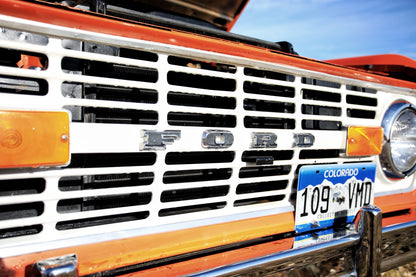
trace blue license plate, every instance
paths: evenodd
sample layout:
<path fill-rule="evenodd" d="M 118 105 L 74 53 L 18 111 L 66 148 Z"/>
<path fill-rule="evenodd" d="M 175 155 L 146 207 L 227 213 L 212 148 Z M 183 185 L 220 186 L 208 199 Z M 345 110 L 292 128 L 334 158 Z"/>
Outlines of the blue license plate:
<path fill-rule="evenodd" d="M 295 232 L 300 233 L 321 229 L 338 225 L 351 223 L 355 216 L 362 206 L 373 204 L 374 198 L 374 186 L 376 167 L 376 163 L 352 163 L 354 164 L 318 165 L 311 165 L 300 167 L 297 193 L 295 217 Z"/>

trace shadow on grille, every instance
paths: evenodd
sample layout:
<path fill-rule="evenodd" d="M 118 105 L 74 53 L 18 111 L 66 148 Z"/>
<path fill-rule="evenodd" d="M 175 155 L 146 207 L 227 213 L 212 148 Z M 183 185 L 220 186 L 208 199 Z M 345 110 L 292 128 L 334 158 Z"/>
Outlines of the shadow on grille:
<path fill-rule="evenodd" d="M 320 101 L 333 102 L 337 102 L 337 103 L 341 102 L 341 94 L 337 93 L 322 91 L 317 90 L 303 89 L 302 92 L 303 99 L 310 100 Z"/>
<path fill-rule="evenodd" d="M 190 170 L 168 171 L 164 173 L 163 179 L 163 183 L 167 184 L 178 183 L 197 182 L 210 181 L 221 180 L 225 180 L 230 178 L 232 173 L 232 168 L 222 168 L 220 169 L 208 169 Z"/>
<path fill-rule="evenodd" d="M 158 94 L 156 90 L 150 89 L 138 88 L 115 86 L 96 84 L 72 83 L 66 82 L 62 84 L 62 93 L 65 97 L 83 99 L 103 100 L 114 101 L 128 102 L 137 103 L 147 103 L 152 104 L 157 103 L 158 99 Z"/>
<path fill-rule="evenodd" d="M 290 173 L 291 167 L 290 165 L 286 165 L 282 166 L 265 166 L 245 167 L 241 168 L 239 173 L 239 177 L 242 178 L 265 177 L 268 176 L 273 176 L 286 175 Z"/>
<path fill-rule="evenodd" d="M 168 121 L 169 125 L 176 126 L 187 126 L 210 127 L 236 127 L 236 117 L 232 115 L 210 114 L 189 113 L 177 112 L 168 112 Z"/>
<path fill-rule="evenodd" d="M 273 112 L 284 113 L 294 113 L 295 111 L 295 105 L 294 103 L 282 102 L 272 101 L 262 100 L 248 99 L 244 99 L 244 108 L 245 110 L 256 111 Z"/>
<path fill-rule="evenodd" d="M 15 219 L 35 217 L 40 216 L 44 211 L 44 203 L 42 202 L 32 202 L 30 203 L 17 204 L 5 205 L 1 205 L 0 208 L 0 221 L 10 220 Z"/>
<path fill-rule="evenodd" d="M 271 79 L 276 80 L 293 82 L 295 79 L 294 75 L 287 74 L 273 71 L 262 70 L 250 68 L 244 68 L 244 74 L 247 76 L 257 77 L 267 79 Z"/>
<path fill-rule="evenodd" d="M 56 225 L 56 229 L 60 231 L 90 227 L 110 224 L 121 223 L 125 222 L 134 221 L 146 219 L 149 215 L 148 210 L 143 212 L 130 213 L 122 214 L 90 218 L 74 220 L 64 221 L 58 222 Z"/>
<path fill-rule="evenodd" d="M 214 71 L 230 73 L 235 73 L 237 68 L 233 65 L 219 63 L 213 62 L 203 61 L 186 58 L 173 56 L 169 56 L 168 59 L 169 64 L 171 64 L 186 67 L 201 69 Z"/>
<path fill-rule="evenodd" d="M 377 105 L 377 99 L 375 98 L 366 97 L 353 95 L 347 95 L 346 98 L 346 100 L 348 104 L 352 104 L 359 105 L 376 107 Z"/>
<path fill-rule="evenodd" d="M 237 207 L 250 205 L 263 204 L 271 202 L 277 202 L 283 200 L 285 197 L 285 195 L 276 195 L 274 196 L 270 196 L 260 197 L 245 199 L 238 200 L 234 202 L 234 206 Z"/>
<path fill-rule="evenodd" d="M 362 92 L 370 93 L 375 94 L 377 93 L 377 90 L 370 88 L 361 87 L 357 86 L 350 85 L 346 85 L 346 89 L 348 90 Z"/>
<path fill-rule="evenodd" d="M 319 159 L 334 158 L 338 158 L 340 153 L 340 151 L 339 150 L 327 149 L 321 149 L 319 150 L 301 150 L 299 157 L 301 159 Z"/>
<path fill-rule="evenodd" d="M 341 108 L 325 106 L 313 105 L 307 105 L 303 104 L 302 107 L 302 113 L 305 114 L 315 115 L 334 116 L 341 116 Z"/>
<path fill-rule="evenodd" d="M 48 60 L 46 56 L 42 54 L 30 52 L 19 50 L 0 48 L 0 66 L 3 66 L 17 68 L 24 68 L 29 69 L 44 70 L 47 68 Z"/>
<path fill-rule="evenodd" d="M 189 106 L 198 107 L 214 108 L 225 109 L 235 109 L 236 105 L 236 99 L 229 97 L 211 96 L 207 95 L 193 94 L 177 92 L 168 92 L 168 103 L 171 105 Z"/>
<path fill-rule="evenodd" d="M 65 106 L 65 108 L 71 111 L 73 115 L 72 120 L 74 122 L 101 123 L 124 124 L 132 124 L 155 125 L 158 123 L 158 114 L 156 111 L 146 110 L 121 109 L 113 108 L 79 107 L 81 106 Z"/>
<path fill-rule="evenodd" d="M 231 151 L 218 152 L 214 151 L 208 151 L 206 152 L 171 152 L 167 154 L 165 160 L 166 164 L 170 165 L 187 164 L 195 164 L 216 163 L 228 163 L 234 161 L 235 153 Z"/>
<path fill-rule="evenodd" d="M 171 202 L 191 200 L 199 199 L 203 200 L 209 198 L 215 197 L 219 197 L 227 195 L 229 191 L 229 185 L 221 185 L 223 186 L 203 187 L 184 189 L 169 190 L 162 192 L 161 197 L 161 203 L 167 202 Z"/>
<path fill-rule="evenodd" d="M 150 52 L 133 49 L 127 48 L 121 48 L 113 46 L 102 44 L 87 42 L 76 40 L 62 39 L 62 47 L 66 49 L 81 51 L 85 51 L 86 52 L 99 54 L 113 56 L 118 56 L 120 57 L 146 61 L 155 62 L 158 60 L 158 55 L 154 53 Z"/>
<path fill-rule="evenodd" d="M 34 225 L 21 227 L 4 229 L 0 229 L 0 239 L 4 239 L 16 237 L 32 235 L 40 233 L 43 229 L 43 225 L 37 224 L 39 225 Z"/>
<path fill-rule="evenodd" d="M 190 213 L 207 211 L 211 211 L 224 208 L 226 205 L 226 201 L 221 201 L 223 202 L 216 202 L 197 205 L 194 205 L 182 207 L 178 207 L 165 209 L 161 209 L 159 212 L 159 216 L 162 217 L 177 215 Z"/>
<path fill-rule="evenodd" d="M 183 86 L 188 87 L 195 88 L 212 90 L 231 91 L 235 91 L 236 87 L 236 80 L 232 79 L 217 77 L 179 72 L 169 71 L 167 77 L 168 83 L 171 85 Z"/>
<path fill-rule="evenodd" d="M 259 161 L 268 160 L 272 162 L 282 160 L 291 160 L 293 157 L 293 152 L 292 150 L 268 151 L 262 151 L 258 150 L 260 151 L 245 151 L 243 152 L 241 160 L 244 162 L 251 163 L 258 163 Z"/>
<path fill-rule="evenodd" d="M 295 119 L 285 118 L 262 117 L 247 116 L 245 117 L 244 118 L 244 126 L 247 128 L 255 128 L 274 129 L 294 129 L 295 127 Z"/>
<path fill-rule="evenodd" d="M 151 202 L 152 195 L 149 191 L 145 193 L 135 193 L 115 195 L 101 196 L 88 197 L 69 199 L 62 200 L 58 201 L 57 208 L 58 213 L 73 213 L 80 212 L 101 210 L 108 209 L 114 209 L 118 208 L 136 206 L 145 205 Z"/>
<path fill-rule="evenodd" d="M 140 166 L 153 165 L 156 160 L 156 153 L 136 153 L 103 153 L 81 154 L 71 154 L 71 162 L 68 168 L 82 168 L 105 167 L 110 167 L 133 166 Z"/>
<path fill-rule="evenodd" d="M 259 182 L 247 183 L 243 183 L 238 185 L 236 191 L 237 194 L 247 194 L 261 192 L 273 191 L 282 190 L 286 189 L 288 184 L 288 180 L 281 180 L 277 181 Z"/>
<path fill-rule="evenodd" d="M 317 86 L 319 86 L 331 88 L 340 88 L 341 86 L 341 84 L 336 82 L 322 80 L 318 79 L 302 77 L 302 80 L 301 80 L 303 84 L 307 84 Z"/>
<path fill-rule="evenodd" d="M 13 196 L 24 195 L 37 194 L 42 193 L 45 189 L 46 184 L 44 178 L 35 178 L 31 179 L 23 179 L 1 180 L 0 183 L 0 196 Z"/>
<path fill-rule="evenodd" d="M 302 120 L 302 129 L 309 130 L 329 130 L 336 131 L 341 130 L 342 126 L 342 122 L 340 121 L 320 120 Z"/>
<path fill-rule="evenodd" d="M 4 75 L 0 75 L 0 93 L 8 93 L 22 95 L 30 95 L 43 96 L 48 93 L 48 84 L 46 80 L 34 78 L 17 77 L 13 76 Z"/>
<path fill-rule="evenodd" d="M 59 181 L 58 188 L 62 191 L 75 191 L 84 190 L 99 189 L 116 188 L 127 187 L 144 186 L 152 184 L 154 179 L 154 173 L 150 172 L 143 173 L 133 173 L 125 174 L 121 173 L 117 174 L 93 175 L 79 176 L 74 176 L 62 177 Z"/>
<path fill-rule="evenodd" d="M 377 112 L 373 111 L 358 109 L 347 109 L 347 116 L 349 117 L 356 118 L 373 119 L 375 118 Z"/>
<path fill-rule="evenodd" d="M 275 96 L 293 98 L 295 95 L 295 89 L 292 87 L 288 87 L 284 86 L 267 84 L 255 82 L 251 82 L 245 81 L 243 85 L 243 88 L 245 93 Z"/>
<path fill-rule="evenodd" d="M 67 57 L 62 59 L 62 68 L 64 72 L 73 74 L 76 73 L 85 75 L 89 76 L 111 78 L 126 80 L 148 82 L 153 83 L 157 82 L 158 78 L 158 73 L 157 69 L 134 66 L 130 65 L 118 64 L 96 61 L 86 60 Z"/>

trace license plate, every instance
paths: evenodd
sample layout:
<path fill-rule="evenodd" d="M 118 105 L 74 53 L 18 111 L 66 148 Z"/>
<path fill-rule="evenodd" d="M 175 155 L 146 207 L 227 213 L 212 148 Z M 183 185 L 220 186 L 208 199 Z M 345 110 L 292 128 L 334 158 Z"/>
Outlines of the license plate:
<path fill-rule="evenodd" d="M 299 172 L 295 218 L 295 231 L 299 233 L 345 224 L 351 223 L 359 210 L 363 206 L 373 204 L 374 198 L 374 185 L 376 168 L 376 164 L 372 163 L 353 163 L 355 164 L 333 165 L 317 165 L 303 166 Z"/>

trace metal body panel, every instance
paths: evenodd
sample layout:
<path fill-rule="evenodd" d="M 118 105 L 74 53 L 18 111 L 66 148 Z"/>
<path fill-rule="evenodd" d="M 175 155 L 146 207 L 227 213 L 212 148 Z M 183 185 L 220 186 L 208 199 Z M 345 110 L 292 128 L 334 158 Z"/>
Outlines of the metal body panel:
<path fill-rule="evenodd" d="M 77 253 L 80 275 L 92 274 L 157 261 L 153 269 L 159 268 L 160 260 L 175 257 L 183 258 L 217 255 L 223 249 L 243 248 L 248 240 L 252 251 L 239 257 L 243 260 L 266 254 L 253 240 L 278 235 L 281 250 L 292 248 L 294 197 L 299 167 L 304 165 L 373 162 L 377 164 L 375 203 L 388 216 L 383 219 L 384 226 L 416 219 L 415 176 L 399 180 L 388 179 L 383 173 L 377 156 L 349 157 L 345 155 L 348 125 L 379 126 L 389 105 L 399 99 L 415 103 L 415 83 L 399 80 L 224 40 L 84 14 L 59 10 L 22 1 L 8 0 L 0 3 L 1 15 L 0 49 L 11 56 L 26 53 L 48 62 L 41 71 L 16 67 L 13 60 L 0 66 L 0 110 L 66 110 L 71 112 L 70 135 L 71 162 L 68 167 L 0 169 L 0 184 L 4 192 L 0 197 L 0 205 L 13 211 L 0 221 L 3 273 L 10 269 L 23 276 L 25 267 L 37 261 L 73 253 Z M 149 135 L 171 135 L 164 147 L 150 148 Z M 252 143 L 255 139 L 271 135 L 272 144 Z M 298 143 L 299 137 L 306 134 L 314 138 L 311 144 Z M 203 147 L 206 134 L 217 136 Z M 22 93 L 19 81 L 29 84 Z M 115 256 L 104 249 L 117 249 Z M 37 10 L 36 16 L 29 12 L 34 6 Z M 225 136 L 229 137 L 224 148 L 222 140 Z"/>

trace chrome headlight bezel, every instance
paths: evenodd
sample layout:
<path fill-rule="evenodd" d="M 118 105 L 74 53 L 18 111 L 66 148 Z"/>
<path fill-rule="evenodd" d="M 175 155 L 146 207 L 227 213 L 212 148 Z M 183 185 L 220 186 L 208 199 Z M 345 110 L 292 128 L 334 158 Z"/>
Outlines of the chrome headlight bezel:
<path fill-rule="evenodd" d="M 416 106 L 405 101 L 399 101 L 392 104 L 389 108 L 385 114 L 382 122 L 382 126 L 384 130 L 384 143 L 382 152 L 380 156 L 380 161 L 384 172 L 387 177 L 393 179 L 402 179 L 410 175 L 415 172 L 416 168 L 416 160 L 409 166 L 404 169 L 400 169 L 397 164 L 393 156 L 394 150 L 391 142 L 393 134 L 393 127 L 397 120 L 398 120 L 406 113 L 410 112 L 414 113 L 416 118 Z"/>

